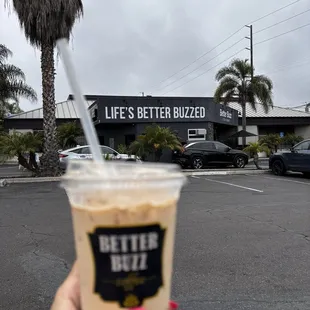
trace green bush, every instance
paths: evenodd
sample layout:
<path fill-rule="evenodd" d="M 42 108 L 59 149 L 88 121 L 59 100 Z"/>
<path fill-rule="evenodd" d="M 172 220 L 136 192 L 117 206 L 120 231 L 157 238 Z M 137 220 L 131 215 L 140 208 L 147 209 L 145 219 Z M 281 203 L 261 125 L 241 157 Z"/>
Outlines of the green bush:
<path fill-rule="evenodd" d="M 280 139 L 282 140 L 281 143 L 283 145 L 292 147 L 296 144 L 304 140 L 302 136 L 298 136 L 295 134 L 288 134 L 286 135 L 282 138 Z"/>
<path fill-rule="evenodd" d="M 127 146 L 123 144 L 119 144 L 117 148 L 118 153 L 123 154 L 127 154 L 129 151 Z"/>

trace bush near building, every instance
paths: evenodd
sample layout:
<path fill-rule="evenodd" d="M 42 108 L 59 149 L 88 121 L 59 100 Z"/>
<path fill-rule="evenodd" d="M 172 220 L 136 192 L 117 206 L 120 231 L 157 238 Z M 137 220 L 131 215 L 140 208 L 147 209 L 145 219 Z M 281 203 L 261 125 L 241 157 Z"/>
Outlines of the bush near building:
<path fill-rule="evenodd" d="M 155 162 L 159 162 L 164 150 L 167 149 L 174 150 L 183 148 L 178 138 L 174 132 L 169 128 L 160 126 L 156 124 L 151 125 L 145 128 L 145 134 L 138 136 L 137 140 L 132 143 L 129 148 L 130 153 L 135 155 L 139 157 L 143 160 L 148 156 L 152 156 L 152 158 Z"/>
<path fill-rule="evenodd" d="M 10 134 L 6 133 L 2 133 L 0 136 L 0 152 L 2 161 L 5 161 L 14 157 L 17 157 L 18 163 L 22 166 L 36 175 L 40 175 L 40 169 L 36 160 L 36 153 L 38 149 L 42 147 L 42 140 L 40 135 L 35 133 L 22 133 L 14 131 Z"/>

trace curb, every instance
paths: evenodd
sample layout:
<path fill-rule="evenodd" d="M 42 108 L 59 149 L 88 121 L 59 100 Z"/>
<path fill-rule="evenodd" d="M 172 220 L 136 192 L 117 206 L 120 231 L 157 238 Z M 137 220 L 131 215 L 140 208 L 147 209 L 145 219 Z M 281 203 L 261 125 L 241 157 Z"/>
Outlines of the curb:
<path fill-rule="evenodd" d="M 5 184 L 10 184 L 27 183 L 33 183 L 50 182 L 57 182 L 61 181 L 61 177 L 37 177 L 33 178 L 30 177 L 26 178 L 8 178 L 3 180 L 7 183 Z"/>
<path fill-rule="evenodd" d="M 186 172 L 185 170 L 184 174 L 187 176 L 213 176 L 220 175 L 218 176 L 225 175 L 250 175 L 263 174 L 267 174 L 271 172 L 268 170 L 246 170 L 228 171 L 220 171 L 216 170 L 218 171 L 204 171 Z"/>
<path fill-rule="evenodd" d="M 218 176 L 225 175 L 246 175 L 267 174 L 271 172 L 268 170 L 225 170 L 221 171 L 217 170 L 197 171 L 184 171 L 183 169 L 183 173 L 187 176 L 211 176 L 220 175 Z M 9 184 L 34 183 L 49 182 L 57 182 L 61 181 L 62 177 L 37 177 L 33 178 L 29 177 L 27 178 L 8 178 L 0 179 L 0 187 L 3 187 Z"/>

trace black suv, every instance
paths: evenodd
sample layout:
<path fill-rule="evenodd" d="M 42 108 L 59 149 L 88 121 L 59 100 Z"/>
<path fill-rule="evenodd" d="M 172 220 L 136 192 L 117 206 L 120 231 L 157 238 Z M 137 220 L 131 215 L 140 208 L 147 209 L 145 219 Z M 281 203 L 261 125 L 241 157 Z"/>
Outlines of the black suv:
<path fill-rule="evenodd" d="M 183 146 L 183 150 L 179 151 L 173 151 L 172 161 L 180 165 L 184 168 L 190 167 L 194 169 L 201 169 L 207 166 L 216 166 L 223 167 L 233 165 L 237 168 L 244 168 L 248 162 L 248 158 L 247 154 L 241 151 L 233 149 L 222 143 L 215 141 L 198 141 L 196 142 L 191 142 Z"/>
<path fill-rule="evenodd" d="M 269 167 L 275 175 L 284 175 L 287 171 L 302 172 L 305 176 L 310 176 L 310 139 L 301 142 L 297 144 L 289 150 L 275 153 L 270 157 L 269 162 Z"/>

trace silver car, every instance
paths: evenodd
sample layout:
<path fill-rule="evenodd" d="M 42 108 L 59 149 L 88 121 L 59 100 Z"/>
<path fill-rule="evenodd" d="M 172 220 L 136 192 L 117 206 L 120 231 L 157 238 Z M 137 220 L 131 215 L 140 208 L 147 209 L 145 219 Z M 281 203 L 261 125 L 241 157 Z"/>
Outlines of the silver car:
<path fill-rule="evenodd" d="M 80 146 L 62 151 L 58 151 L 59 153 L 60 166 L 62 169 L 66 169 L 69 160 L 91 160 L 93 156 L 92 156 L 89 145 L 83 145 L 85 146 Z M 121 154 L 119 153 L 115 150 L 107 146 L 100 146 L 103 157 L 109 156 L 109 158 L 113 160 L 134 161 L 141 162 L 141 161 L 138 157 L 132 156 L 127 155 L 129 154 Z"/>

